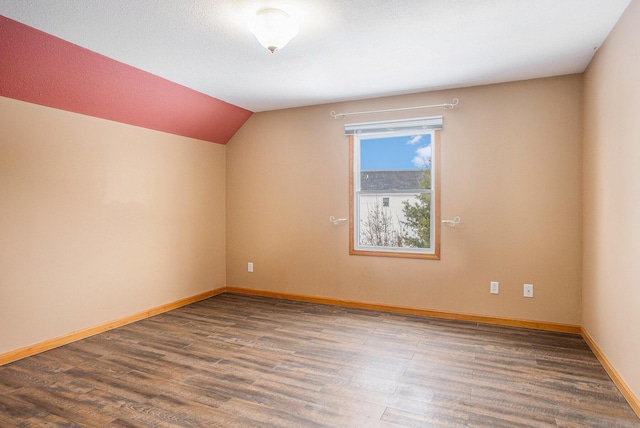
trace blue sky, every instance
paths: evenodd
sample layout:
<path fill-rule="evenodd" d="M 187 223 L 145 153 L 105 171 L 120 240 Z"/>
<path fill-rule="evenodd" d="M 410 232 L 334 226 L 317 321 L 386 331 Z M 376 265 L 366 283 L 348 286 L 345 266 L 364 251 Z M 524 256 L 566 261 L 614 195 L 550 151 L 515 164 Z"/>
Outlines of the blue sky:
<path fill-rule="evenodd" d="M 379 138 L 373 139 L 361 140 L 361 170 L 410 170 L 423 169 L 426 163 L 431 157 L 431 146 L 430 135 L 422 135 L 414 137 L 410 136 L 400 137 Z"/>

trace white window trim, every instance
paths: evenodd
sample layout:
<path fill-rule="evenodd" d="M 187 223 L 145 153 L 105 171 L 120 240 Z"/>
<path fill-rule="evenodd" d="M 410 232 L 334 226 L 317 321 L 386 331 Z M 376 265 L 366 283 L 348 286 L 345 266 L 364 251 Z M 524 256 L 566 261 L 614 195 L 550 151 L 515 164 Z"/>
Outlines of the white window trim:
<path fill-rule="evenodd" d="M 405 130 L 395 129 L 384 132 L 360 132 L 351 125 L 346 125 L 347 132 L 350 136 L 351 170 L 350 201 L 350 255 L 363 255 L 418 258 L 440 259 L 440 211 L 439 178 L 440 174 L 439 131 L 440 127 L 432 126 L 419 129 L 413 128 Z M 361 193 L 360 172 L 360 139 L 383 138 L 390 135 L 397 136 L 431 135 L 432 153 L 432 190 L 423 189 L 421 193 L 431 193 L 432 214 L 430 219 L 431 239 L 430 248 L 387 247 L 367 246 L 360 245 L 359 241 L 360 233 L 360 197 Z"/>

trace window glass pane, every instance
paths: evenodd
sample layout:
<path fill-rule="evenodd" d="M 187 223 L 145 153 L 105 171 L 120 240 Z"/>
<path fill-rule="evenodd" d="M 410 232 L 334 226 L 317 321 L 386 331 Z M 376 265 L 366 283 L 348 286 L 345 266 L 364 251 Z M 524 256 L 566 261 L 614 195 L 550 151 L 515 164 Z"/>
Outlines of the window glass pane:
<path fill-rule="evenodd" d="M 360 186 L 357 198 L 359 233 L 357 240 L 360 247 L 381 247 L 397 249 L 430 249 L 432 244 L 431 235 L 432 224 L 431 219 L 432 148 L 431 134 L 412 136 L 397 136 L 378 138 L 365 137 L 359 140 Z"/>
<path fill-rule="evenodd" d="M 360 148 L 361 191 L 368 191 L 381 190 L 388 191 L 395 191 L 425 189 L 431 189 L 431 155 L 432 147 L 430 134 L 425 135 L 360 139 Z"/>

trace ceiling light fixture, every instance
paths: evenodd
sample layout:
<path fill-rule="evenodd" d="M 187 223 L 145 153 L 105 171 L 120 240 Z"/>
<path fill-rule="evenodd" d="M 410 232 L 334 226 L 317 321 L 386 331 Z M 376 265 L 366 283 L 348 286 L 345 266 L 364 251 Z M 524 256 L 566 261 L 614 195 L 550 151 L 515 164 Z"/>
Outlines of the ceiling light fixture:
<path fill-rule="evenodd" d="M 268 8 L 258 11 L 249 24 L 249 28 L 259 42 L 272 53 L 283 48 L 290 40 L 298 34 L 298 24 L 285 12 L 279 9 L 271 8 Z"/>

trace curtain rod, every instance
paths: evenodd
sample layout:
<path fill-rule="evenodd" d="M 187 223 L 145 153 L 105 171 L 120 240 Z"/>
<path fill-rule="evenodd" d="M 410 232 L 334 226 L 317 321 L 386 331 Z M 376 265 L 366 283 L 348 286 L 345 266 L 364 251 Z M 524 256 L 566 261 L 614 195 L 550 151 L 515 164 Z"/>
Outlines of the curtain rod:
<path fill-rule="evenodd" d="M 353 112 L 347 113 L 336 113 L 335 111 L 331 111 L 330 114 L 334 119 L 344 118 L 347 116 L 356 115 L 360 115 L 376 113 L 391 112 L 408 110 L 430 108 L 435 108 L 440 107 L 445 109 L 452 109 L 459 104 L 459 98 L 454 98 L 451 103 L 447 103 L 431 105 L 420 106 L 400 108 L 379 110 L 371 111 Z"/>

